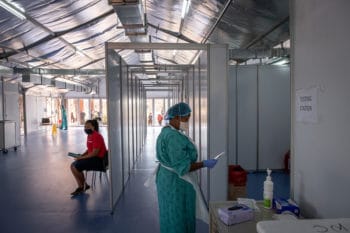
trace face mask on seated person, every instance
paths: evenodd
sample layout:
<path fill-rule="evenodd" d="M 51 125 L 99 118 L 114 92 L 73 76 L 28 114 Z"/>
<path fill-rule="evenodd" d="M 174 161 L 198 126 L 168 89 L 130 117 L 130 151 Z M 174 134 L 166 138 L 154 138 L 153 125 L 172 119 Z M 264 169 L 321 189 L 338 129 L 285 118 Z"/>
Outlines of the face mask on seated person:
<path fill-rule="evenodd" d="M 94 133 L 93 132 L 93 130 L 91 129 L 84 129 L 84 132 L 89 135 L 90 134 Z"/>

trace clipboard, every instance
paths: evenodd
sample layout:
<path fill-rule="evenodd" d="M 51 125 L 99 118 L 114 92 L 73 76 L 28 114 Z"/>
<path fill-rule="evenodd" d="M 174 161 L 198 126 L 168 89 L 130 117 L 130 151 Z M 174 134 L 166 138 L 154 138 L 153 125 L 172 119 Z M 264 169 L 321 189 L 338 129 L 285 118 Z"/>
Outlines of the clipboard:
<path fill-rule="evenodd" d="M 213 158 L 216 160 L 218 160 L 221 156 L 225 154 L 225 152 L 222 152 L 220 153 Z"/>
<path fill-rule="evenodd" d="M 66 155 L 73 157 L 73 158 L 77 158 L 81 156 L 81 155 L 76 153 L 68 152 L 68 154 Z"/>

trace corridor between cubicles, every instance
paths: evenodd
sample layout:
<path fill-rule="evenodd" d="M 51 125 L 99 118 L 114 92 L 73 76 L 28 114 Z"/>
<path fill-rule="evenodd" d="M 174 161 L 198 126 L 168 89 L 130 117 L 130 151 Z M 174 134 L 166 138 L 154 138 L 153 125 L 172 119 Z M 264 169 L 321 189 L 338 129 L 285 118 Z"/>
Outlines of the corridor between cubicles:
<path fill-rule="evenodd" d="M 172 44 L 106 43 L 106 61 L 107 75 L 106 79 L 108 107 L 108 116 L 109 122 L 108 127 L 111 185 L 111 209 L 116 205 L 130 177 L 130 172 L 141 155 L 147 130 L 147 118 L 146 103 L 148 86 L 144 82 L 151 80 L 134 70 L 135 66 L 126 63 L 115 50 L 123 48 L 126 52 L 128 49 L 179 50 L 198 50 L 198 55 L 192 64 L 181 64 L 177 66 L 171 66 L 182 70 L 181 74 L 176 76 L 180 84 L 166 85 L 171 87 L 169 91 L 171 93 L 170 104 L 180 101 L 188 102 L 192 107 L 192 121 L 190 125 L 189 135 L 194 139 L 199 148 L 199 159 L 203 160 L 222 152 L 227 152 L 227 100 L 227 47 L 223 45 L 208 45 L 188 44 L 184 45 Z M 227 193 L 227 157 L 219 162 L 216 169 L 210 172 L 204 168 L 200 175 L 200 184 L 206 200 L 225 200 Z M 160 67 L 155 70 L 164 72 L 167 66 Z M 137 66 L 139 70 L 148 66 Z M 159 81 L 156 74 L 154 81 Z"/>

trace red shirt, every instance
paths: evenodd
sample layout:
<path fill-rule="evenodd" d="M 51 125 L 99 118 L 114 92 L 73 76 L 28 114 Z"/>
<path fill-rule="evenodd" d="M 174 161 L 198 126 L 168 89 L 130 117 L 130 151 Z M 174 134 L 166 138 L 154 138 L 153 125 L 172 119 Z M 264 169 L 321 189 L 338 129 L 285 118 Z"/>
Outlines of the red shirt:
<path fill-rule="evenodd" d="M 93 133 L 88 135 L 87 138 L 87 145 L 88 153 L 90 153 L 94 150 L 92 149 L 99 149 L 98 157 L 103 158 L 105 154 L 107 149 L 106 148 L 103 137 L 102 136 L 99 132 L 95 131 L 93 131 Z"/>

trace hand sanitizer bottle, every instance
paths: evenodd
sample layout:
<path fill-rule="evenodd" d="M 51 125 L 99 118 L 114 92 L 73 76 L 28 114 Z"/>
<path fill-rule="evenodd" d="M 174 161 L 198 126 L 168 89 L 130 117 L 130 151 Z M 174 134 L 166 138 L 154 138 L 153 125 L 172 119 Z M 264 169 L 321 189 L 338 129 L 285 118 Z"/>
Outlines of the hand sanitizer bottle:
<path fill-rule="evenodd" d="M 264 207 L 268 209 L 270 209 L 272 208 L 273 194 L 273 183 L 271 179 L 271 170 L 269 169 L 267 169 L 267 176 L 265 181 L 264 182 L 264 191 L 263 195 L 264 201 Z"/>

